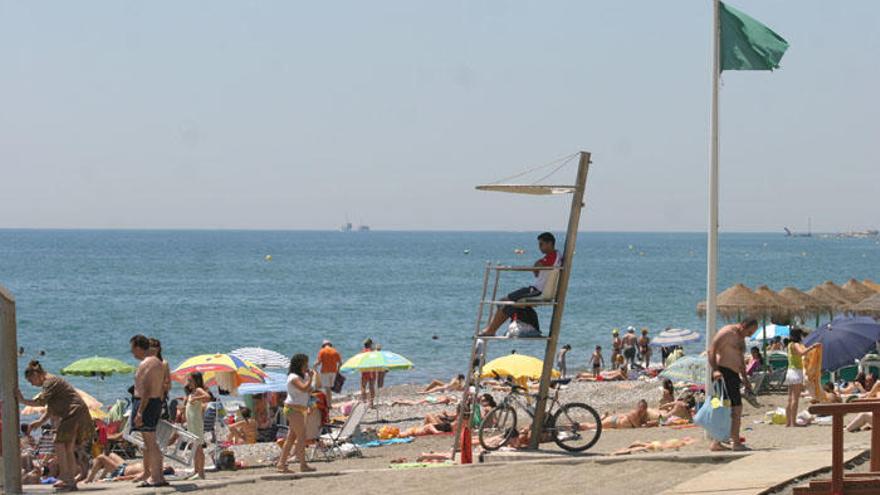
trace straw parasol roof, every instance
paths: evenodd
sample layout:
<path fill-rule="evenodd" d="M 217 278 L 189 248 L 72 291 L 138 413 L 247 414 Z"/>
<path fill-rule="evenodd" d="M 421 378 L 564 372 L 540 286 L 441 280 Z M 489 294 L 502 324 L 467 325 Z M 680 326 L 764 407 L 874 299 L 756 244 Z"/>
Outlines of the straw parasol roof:
<path fill-rule="evenodd" d="M 852 304 L 860 302 L 863 298 L 863 297 L 854 296 L 853 294 L 837 285 L 831 281 L 827 281 L 819 285 L 837 298 Z"/>
<path fill-rule="evenodd" d="M 810 316 L 826 312 L 832 309 L 830 305 L 794 287 L 789 286 L 782 289 L 778 294 L 791 302 L 794 308 L 793 313 L 802 316 Z"/>
<path fill-rule="evenodd" d="M 861 301 L 875 295 L 878 291 L 873 289 L 859 281 L 853 278 L 852 278 L 842 286 L 842 289 L 856 297 Z"/>
<path fill-rule="evenodd" d="M 878 292 L 880 292 L 880 284 L 877 283 L 870 279 L 866 279 L 861 283 L 866 286 Z"/>
<path fill-rule="evenodd" d="M 859 303 L 851 306 L 848 309 L 850 312 L 861 315 L 871 316 L 876 318 L 880 318 L 880 293 L 876 293 L 875 295 L 865 299 Z"/>
<path fill-rule="evenodd" d="M 819 285 L 807 291 L 807 294 L 820 301 L 827 310 L 833 310 L 844 309 L 853 303 L 847 300 L 841 299 L 832 293 L 828 291 L 828 289 L 822 285 Z"/>
<path fill-rule="evenodd" d="M 765 304 L 763 299 L 755 294 L 752 290 L 742 284 L 736 284 L 721 292 L 717 297 L 717 305 L 718 313 L 723 317 L 727 319 L 740 319 L 747 316 L 755 317 L 764 315 L 768 308 Z M 700 316 L 705 316 L 706 312 L 706 302 L 704 301 L 697 304 L 697 311 Z"/>
<path fill-rule="evenodd" d="M 760 285 L 754 292 L 762 301 L 766 309 L 766 315 L 772 319 L 777 318 L 782 319 L 789 318 L 792 314 L 796 312 L 796 304 L 775 292 L 766 285 Z"/>

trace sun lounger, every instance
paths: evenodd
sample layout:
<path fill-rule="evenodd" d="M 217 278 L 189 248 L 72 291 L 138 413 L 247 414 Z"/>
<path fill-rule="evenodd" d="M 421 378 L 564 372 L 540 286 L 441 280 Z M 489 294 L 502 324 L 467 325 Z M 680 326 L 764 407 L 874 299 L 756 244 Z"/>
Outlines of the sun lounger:
<path fill-rule="evenodd" d="M 362 451 L 354 444 L 350 442 L 351 438 L 357 430 L 367 410 L 366 405 L 359 402 L 353 408 L 350 414 L 344 423 L 339 427 L 331 425 L 325 426 L 326 432 L 318 436 L 317 440 L 311 452 L 310 459 L 315 459 L 319 454 L 327 460 L 331 460 L 335 458 L 344 456 L 343 444 L 349 444 L 354 446 L 354 455 L 362 458 Z"/>
<path fill-rule="evenodd" d="M 198 440 L 196 436 L 179 426 L 164 420 L 160 420 L 157 426 L 156 433 L 157 438 L 161 452 L 164 457 L 175 461 L 187 466 L 192 466 L 195 450 Z M 142 450 L 144 445 L 140 432 L 132 432 L 130 422 L 127 422 L 123 431 L 123 438 Z"/>

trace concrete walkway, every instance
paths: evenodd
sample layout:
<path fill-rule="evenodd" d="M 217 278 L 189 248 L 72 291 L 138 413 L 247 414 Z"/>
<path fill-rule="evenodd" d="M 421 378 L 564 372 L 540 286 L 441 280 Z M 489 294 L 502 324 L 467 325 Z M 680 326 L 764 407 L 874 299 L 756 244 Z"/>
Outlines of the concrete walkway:
<path fill-rule="evenodd" d="M 830 469 L 831 459 L 831 451 L 830 446 L 809 447 L 792 450 L 756 451 L 750 455 L 721 466 L 714 470 L 686 481 L 664 492 L 660 495 L 695 495 L 712 494 L 735 495 L 759 495 L 777 487 L 784 485 L 795 479 L 814 474 Z M 844 451 L 844 458 L 848 462 L 863 454 L 867 450 L 867 446 L 852 446 Z"/>

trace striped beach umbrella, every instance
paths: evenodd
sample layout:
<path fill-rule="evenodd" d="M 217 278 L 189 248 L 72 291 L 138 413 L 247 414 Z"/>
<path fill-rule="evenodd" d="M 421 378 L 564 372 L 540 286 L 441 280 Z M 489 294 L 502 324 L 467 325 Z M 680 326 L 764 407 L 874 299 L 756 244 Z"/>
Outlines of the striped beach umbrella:
<path fill-rule="evenodd" d="M 702 336 L 700 333 L 692 330 L 677 328 L 670 328 L 661 332 L 651 340 L 651 345 L 660 347 L 682 345 L 691 342 L 696 342 L 701 340 Z"/>
<path fill-rule="evenodd" d="M 683 356 L 677 360 L 659 374 L 660 377 L 669 379 L 675 381 L 682 381 L 690 383 L 702 383 L 706 376 L 707 370 L 707 358 L 704 356 Z"/>
<path fill-rule="evenodd" d="M 231 355 L 252 363 L 264 368 L 280 368 L 284 369 L 288 368 L 290 361 L 290 357 L 285 356 L 275 351 L 257 347 L 243 347 L 230 352 Z"/>
<path fill-rule="evenodd" d="M 371 351 L 361 353 L 353 356 L 346 361 L 341 367 L 341 371 L 346 373 L 355 372 L 406 370 L 413 368 L 413 363 L 406 358 L 398 354 L 387 351 Z"/>

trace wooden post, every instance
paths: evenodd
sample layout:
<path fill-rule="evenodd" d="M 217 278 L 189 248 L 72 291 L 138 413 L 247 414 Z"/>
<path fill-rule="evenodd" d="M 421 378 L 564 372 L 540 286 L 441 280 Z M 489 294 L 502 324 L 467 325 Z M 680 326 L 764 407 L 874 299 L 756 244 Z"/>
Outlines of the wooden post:
<path fill-rule="evenodd" d="M 529 449 L 538 449 L 545 419 L 546 409 L 550 383 L 558 341 L 561 323 L 574 256 L 581 212 L 584 205 L 584 197 L 591 153 L 581 151 L 580 157 L 565 242 L 564 255 L 561 272 L 558 281 L 556 303 L 554 307 L 544 359 L 542 373 L 536 407 L 536 411 L 531 429 Z"/>
<path fill-rule="evenodd" d="M 844 463 L 843 459 L 844 441 L 843 420 L 844 412 L 837 412 L 832 415 L 832 466 L 831 489 L 832 495 L 843 495 L 843 477 Z"/>
<path fill-rule="evenodd" d="M 22 494 L 20 447 L 18 433 L 19 418 L 18 403 L 15 394 L 18 382 L 18 352 L 15 307 L 15 300 L 11 293 L 0 284 L 0 338 L 3 342 L 0 346 L 0 397 L 2 397 L 2 421 L 5 428 L 2 437 L 3 467 L 4 471 L 3 482 L 3 492 L 10 494 Z"/>
<path fill-rule="evenodd" d="M 880 413 L 872 413 L 871 447 L 870 467 L 871 472 L 880 472 Z"/>

